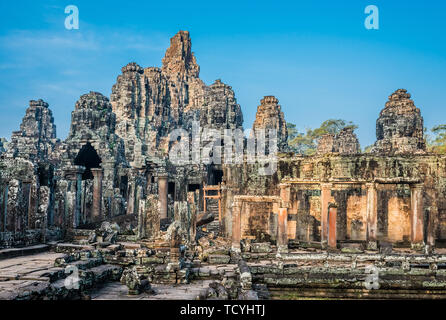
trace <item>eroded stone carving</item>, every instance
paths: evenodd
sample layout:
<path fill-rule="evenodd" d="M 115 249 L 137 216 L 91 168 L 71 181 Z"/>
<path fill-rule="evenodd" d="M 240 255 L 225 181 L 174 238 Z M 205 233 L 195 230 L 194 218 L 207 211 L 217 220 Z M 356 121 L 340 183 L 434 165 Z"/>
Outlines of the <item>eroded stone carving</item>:
<path fill-rule="evenodd" d="M 410 94 L 404 89 L 398 89 L 391 95 L 386 103 L 385 107 L 381 112 L 376 125 L 377 141 L 371 151 L 375 153 L 394 154 L 409 154 L 414 153 L 419 154 L 425 153 L 426 148 L 423 135 L 424 128 L 423 125 L 423 119 L 421 115 L 420 109 L 415 106 Z"/>

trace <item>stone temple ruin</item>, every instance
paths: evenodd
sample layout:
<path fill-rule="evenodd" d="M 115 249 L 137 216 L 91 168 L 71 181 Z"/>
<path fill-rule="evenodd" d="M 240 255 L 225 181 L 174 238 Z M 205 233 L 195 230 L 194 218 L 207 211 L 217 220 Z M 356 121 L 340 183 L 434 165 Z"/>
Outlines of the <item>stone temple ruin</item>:
<path fill-rule="evenodd" d="M 193 133 L 210 130 L 186 150 L 190 156 L 224 154 L 234 146 L 212 144 L 216 135 L 222 137 L 230 130 L 240 133 L 243 128 L 243 115 L 232 88 L 219 80 L 208 86 L 199 78 L 200 68 L 192 51 L 189 33 L 182 30 L 172 38 L 161 68 L 143 68 L 133 62 L 123 67 L 109 99 L 96 91 L 80 96 L 72 112 L 70 132 L 64 141 L 57 139 L 53 116 L 48 104 L 41 100 L 31 101 L 18 131 L 12 133 L 11 141 L 0 140 L 0 299 L 67 299 L 84 297 L 119 280 L 130 295 L 156 296 L 158 284 L 198 286 L 195 296 L 201 299 L 263 299 L 293 295 L 315 297 L 444 297 L 446 284 L 446 192 L 446 157 L 428 153 L 423 139 L 423 117 L 406 90 L 400 89 L 391 94 L 376 123 L 377 141 L 369 153 L 361 153 L 358 140 L 352 129 L 344 129 L 339 134 L 322 136 L 314 157 L 290 153 L 287 144 L 287 125 L 277 97 L 266 96 L 260 101 L 252 132 L 275 129 L 275 144 L 266 147 L 266 154 L 274 154 L 276 170 L 269 174 L 260 174 L 263 161 L 250 161 L 245 154 L 240 161 L 206 162 L 174 162 L 168 155 Z M 379 274 L 379 285 L 368 286 L 371 267 Z M 7 266 L 12 259 L 19 259 L 24 270 Z M 247 137 L 241 137 L 241 147 L 248 145 Z M 180 129 L 182 136 L 172 135 Z"/>

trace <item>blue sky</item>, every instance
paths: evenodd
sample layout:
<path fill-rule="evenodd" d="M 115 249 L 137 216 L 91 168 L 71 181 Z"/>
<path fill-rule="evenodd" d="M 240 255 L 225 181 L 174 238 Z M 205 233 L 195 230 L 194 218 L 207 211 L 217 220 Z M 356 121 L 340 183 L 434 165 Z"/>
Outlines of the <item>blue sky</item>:
<path fill-rule="evenodd" d="M 275 95 L 280 101 L 287 121 L 295 123 L 300 130 L 319 126 L 322 121 L 331 118 L 340 118 L 355 122 L 359 127 L 357 132 L 362 148 L 375 142 L 375 122 L 389 95 L 398 88 L 407 88 L 423 115 L 426 127 L 446 123 L 445 87 L 446 83 L 446 1 L 369 0 L 269 1 L 253 0 L 199 1 L 93 1 L 73 0 L 65 1 L 0 1 L 0 136 L 9 138 L 12 131 L 18 129 L 29 100 L 42 98 L 49 103 L 54 115 L 59 139 L 66 138 L 74 105 L 81 95 L 90 91 L 98 91 L 108 96 L 122 66 L 133 60 L 144 67 L 159 66 L 170 39 L 178 30 L 188 30 L 191 34 L 194 51 L 201 69 L 201 78 L 209 85 L 217 78 L 233 87 L 244 114 L 246 128 L 251 127 L 259 101 L 264 95 Z M 68 31 L 64 26 L 64 8 L 69 4 L 77 5 L 80 15 L 80 29 Z M 364 8 L 371 4 L 379 6 L 380 30 L 366 30 Z"/>

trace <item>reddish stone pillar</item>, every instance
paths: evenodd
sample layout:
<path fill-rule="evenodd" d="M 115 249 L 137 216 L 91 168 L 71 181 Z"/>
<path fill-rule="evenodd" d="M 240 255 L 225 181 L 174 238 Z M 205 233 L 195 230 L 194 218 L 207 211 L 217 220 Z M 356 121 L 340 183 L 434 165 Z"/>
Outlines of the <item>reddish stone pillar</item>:
<path fill-rule="evenodd" d="M 424 241 L 424 221 L 423 210 L 424 206 L 423 201 L 423 184 L 415 184 L 411 186 L 411 240 L 412 246 L 416 246 L 423 245 Z"/>
<path fill-rule="evenodd" d="M 280 197 L 282 201 L 283 205 L 283 207 L 289 208 L 290 201 L 291 195 L 290 185 L 288 184 L 281 184 L 279 185 L 280 189 Z"/>
<path fill-rule="evenodd" d="M 369 249 L 377 249 L 377 192 L 375 183 L 366 183 L 367 193 L 367 204 L 366 208 L 367 212 L 367 240 Z"/>
<path fill-rule="evenodd" d="M 234 201 L 234 203 L 232 209 L 232 251 L 237 252 L 237 253 L 241 252 L 240 246 L 241 234 L 241 215 L 242 203 L 238 201 Z"/>
<path fill-rule="evenodd" d="M 280 189 L 280 194 L 281 202 L 278 215 L 277 240 L 278 254 L 283 253 L 288 253 L 288 229 L 287 225 L 288 215 L 288 210 L 291 206 L 290 202 L 291 200 L 291 190 L 290 185 L 285 183 L 279 185 Z"/>
<path fill-rule="evenodd" d="M 288 240 L 287 227 L 288 213 L 288 209 L 286 208 L 279 208 L 278 221 L 278 226 L 277 243 L 278 253 L 287 253 L 288 251 Z"/>
<path fill-rule="evenodd" d="M 100 168 L 92 168 L 91 171 L 94 179 L 93 182 L 93 196 L 92 221 L 97 221 L 101 219 L 102 217 L 101 207 L 102 197 L 102 188 L 103 170 Z"/>
<path fill-rule="evenodd" d="M 337 235 L 336 232 L 337 224 L 336 226 L 337 210 L 337 206 L 334 204 L 329 204 L 328 213 L 328 247 L 332 249 L 336 249 L 337 247 L 337 243 L 336 239 Z"/>
<path fill-rule="evenodd" d="M 329 203 L 331 199 L 331 192 L 332 184 L 326 183 L 321 183 L 321 241 L 323 245 L 327 242 L 328 226 L 328 215 Z"/>
<path fill-rule="evenodd" d="M 158 187 L 160 206 L 160 219 L 167 219 L 168 205 L 168 177 L 167 175 L 158 177 Z"/>

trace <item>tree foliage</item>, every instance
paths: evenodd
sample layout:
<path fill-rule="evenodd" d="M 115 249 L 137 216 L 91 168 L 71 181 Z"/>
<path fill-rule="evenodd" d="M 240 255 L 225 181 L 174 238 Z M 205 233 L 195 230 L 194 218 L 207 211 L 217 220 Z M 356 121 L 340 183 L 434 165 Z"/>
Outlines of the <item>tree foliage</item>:
<path fill-rule="evenodd" d="M 294 152 L 306 155 L 312 155 L 316 152 L 318 139 L 325 134 L 337 134 L 344 128 L 350 128 L 355 129 L 358 127 L 350 121 L 346 121 L 341 119 L 330 119 L 323 122 L 320 127 L 315 129 L 307 128 L 305 133 L 303 132 L 299 132 L 295 124 L 287 123 L 288 131 L 288 143 L 290 147 Z"/>
<path fill-rule="evenodd" d="M 431 129 L 432 135 L 430 134 L 426 134 L 426 143 L 429 151 L 432 152 L 440 154 L 446 154 L 446 126 L 444 123 L 443 125 L 439 125 L 434 127 Z"/>

